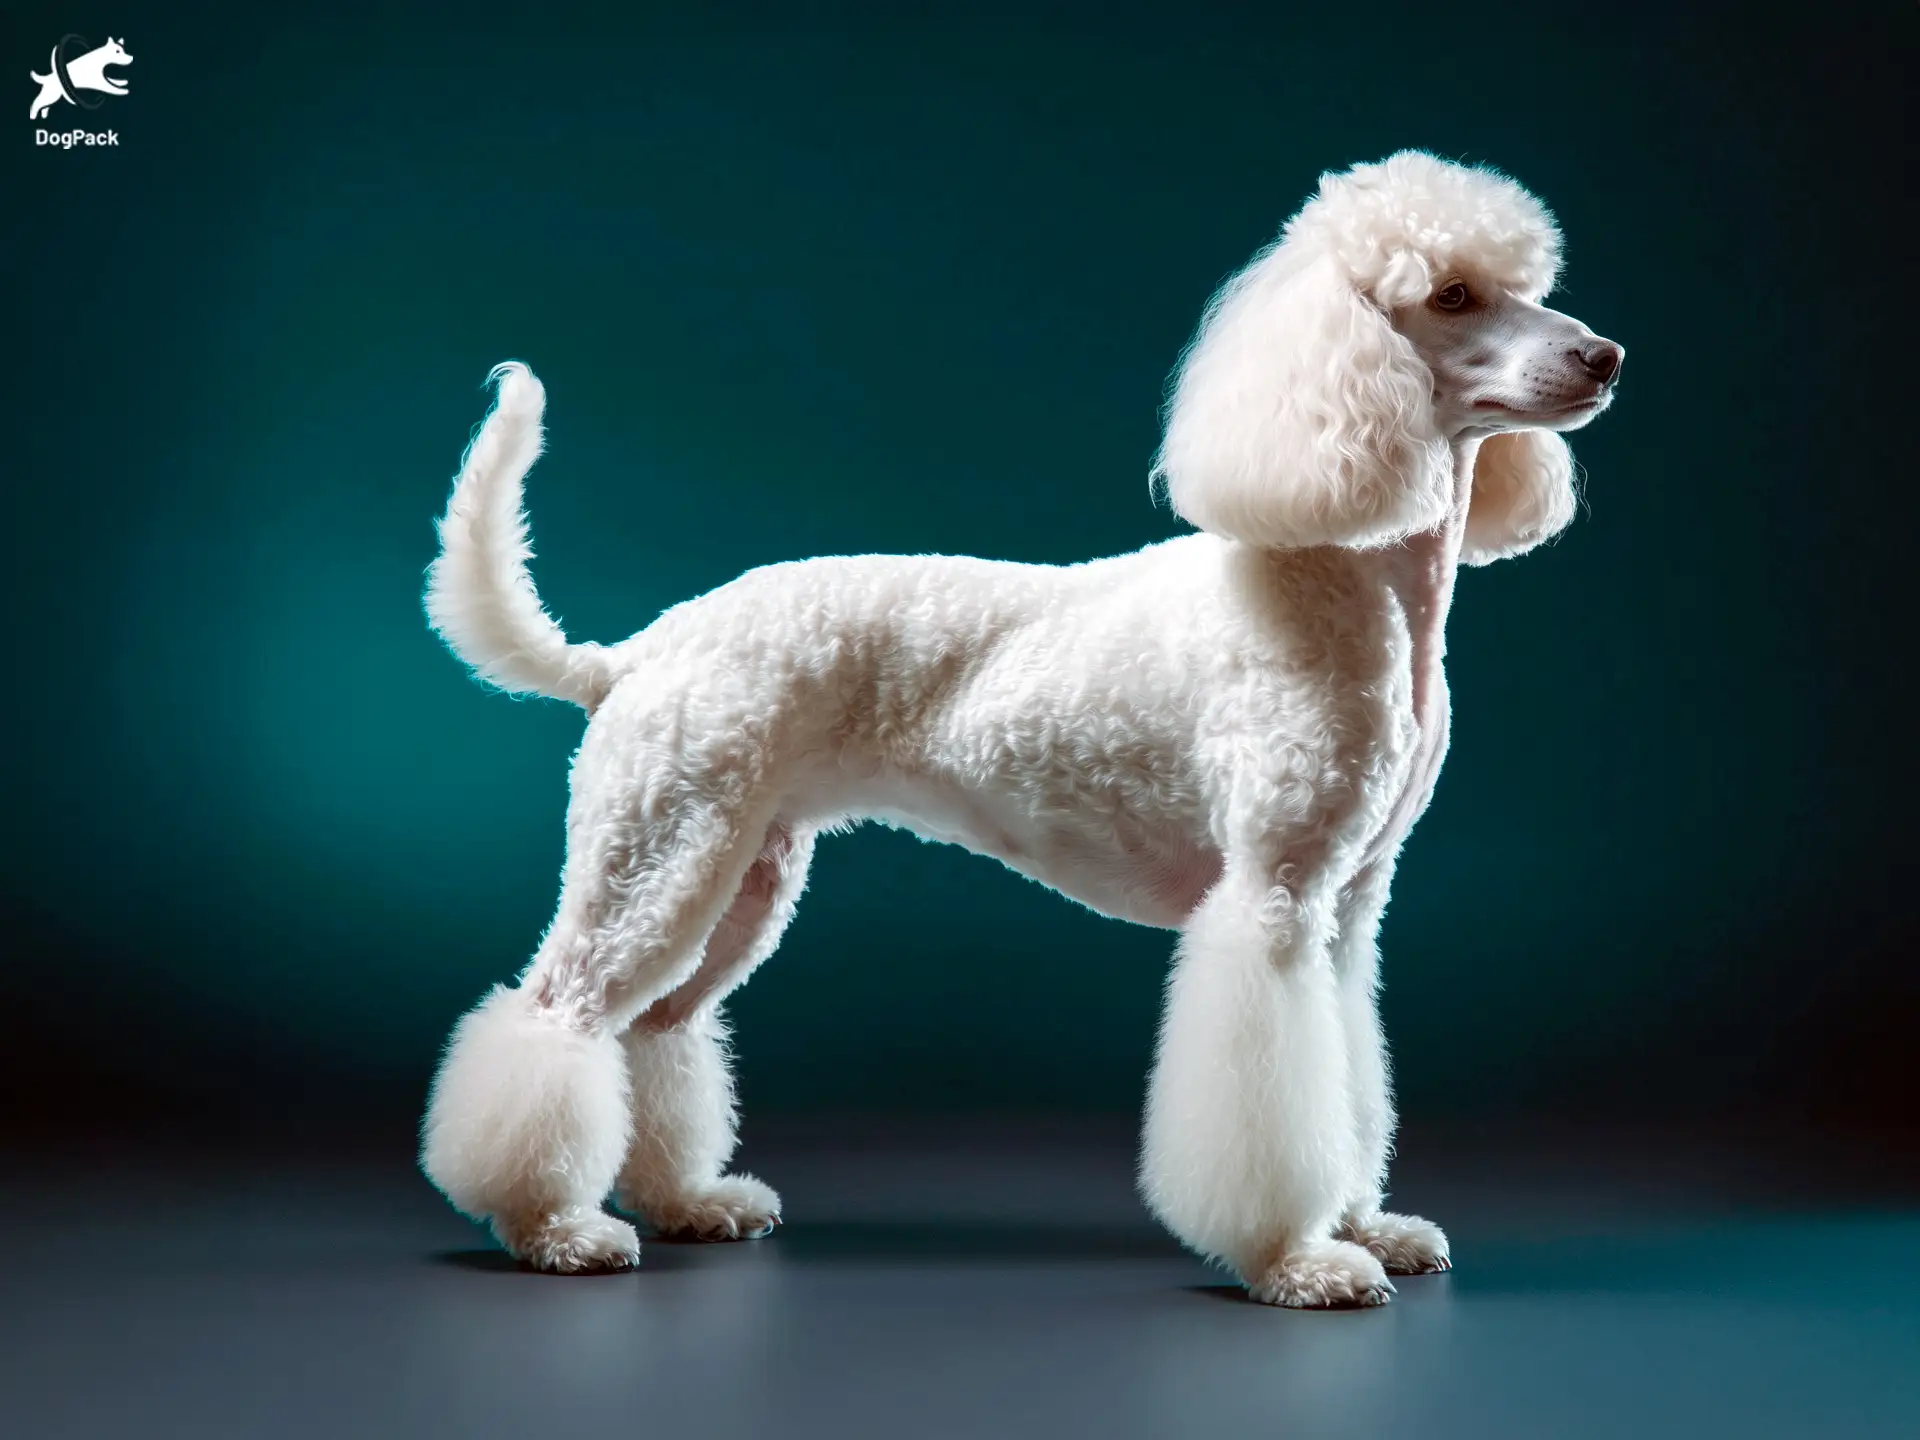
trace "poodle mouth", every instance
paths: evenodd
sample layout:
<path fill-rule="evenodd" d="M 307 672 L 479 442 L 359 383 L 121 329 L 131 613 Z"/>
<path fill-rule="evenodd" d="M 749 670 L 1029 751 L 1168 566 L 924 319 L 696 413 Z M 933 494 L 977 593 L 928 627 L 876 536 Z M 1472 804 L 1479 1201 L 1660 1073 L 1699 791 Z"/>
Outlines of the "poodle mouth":
<path fill-rule="evenodd" d="M 1476 402 L 1474 409 L 1497 412 L 1521 420 L 1537 423 L 1560 421 L 1578 416 L 1596 414 L 1610 402 L 1610 392 L 1604 390 L 1593 396 L 1556 407 L 1540 409 L 1523 408 L 1489 400 Z"/>

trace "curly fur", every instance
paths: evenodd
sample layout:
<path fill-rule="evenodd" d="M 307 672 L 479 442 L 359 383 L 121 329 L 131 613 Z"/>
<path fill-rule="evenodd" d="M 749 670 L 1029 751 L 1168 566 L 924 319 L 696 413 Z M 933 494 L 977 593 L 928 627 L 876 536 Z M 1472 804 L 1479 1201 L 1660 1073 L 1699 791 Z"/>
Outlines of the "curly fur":
<path fill-rule="evenodd" d="M 1262 546 L 1385 546 L 1440 525 L 1452 500 L 1449 444 L 1433 416 L 1431 375 L 1413 346 L 1391 323 L 1388 311 L 1426 297 L 1438 278 L 1464 265 L 1530 302 L 1548 290 L 1559 267 L 1560 233 L 1542 204 L 1504 177 L 1409 152 L 1323 180 L 1319 194 L 1213 299 L 1179 370 L 1154 471 L 1179 515 L 1200 528 Z M 1571 519 L 1571 488 L 1565 496 L 1505 497 L 1499 507 L 1532 522 L 1550 515 Z M 1525 477 L 1506 466 L 1508 484 L 1551 489 L 1566 482 L 1546 466 Z M 1475 557 L 1524 549 L 1517 537 L 1509 544 L 1476 544 Z M 1478 528 L 1490 533 L 1499 522 L 1489 513 Z"/>
<path fill-rule="evenodd" d="M 1561 533 L 1573 520 L 1577 506 L 1573 458 L 1567 442 L 1558 434 L 1547 430 L 1525 430 L 1492 435 L 1481 446 L 1474 469 L 1472 493 L 1461 556 L 1462 564 L 1478 566 L 1520 555 Z"/>
<path fill-rule="evenodd" d="M 1175 379 L 1156 473 L 1197 533 L 1119 557 L 1059 568 L 950 557 L 841 556 L 756 569 L 609 648 L 568 643 L 533 591 L 520 487 L 539 450 L 544 393 L 524 365 L 499 367 L 497 400 L 456 479 L 426 597 L 432 624 L 483 679 L 580 702 L 592 716 L 573 766 L 565 873 L 556 917 L 516 989 L 497 991 L 454 1032 L 424 1125 L 422 1165 L 458 1207 L 490 1220 L 509 1249 L 546 1269 L 619 1268 L 637 1258 L 634 1231 L 599 1208 L 610 1189 L 653 1227 L 727 1239 L 763 1232 L 779 1217 L 779 1197 L 752 1176 L 726 1174 L 736 1120 L 719 1005 L 775 948 L 797 902 L 818 833 L 873 818 L 987 854 L 1103 913 L 1180 932 L 1144 1126 L 1140 1187 L 1152 1208 L 1184 1242 L 1234 1268 L 1256 1297 L 1289 1307 L 1380 1303 L 1393 1291 L 1386 1273 L 1444 1269 L 1449 1252 L 1437 1226 L 1380 1210 L 1394 1119 L 1375 1003 L 1376 936 L 1401 844 L 1429 798 L 1448 741 L 1443 629 L 1458 566 L 1524 552 L 1572 518 L 1572 463 L 1560 436 L 1606 407 L 1620 349 L 1537 302 L 1558 267 L 1558 235 L 1540 203 L 1503 177 L 1410 152 L 1324 180 L 1305 210 L 1210 305 Z"/>

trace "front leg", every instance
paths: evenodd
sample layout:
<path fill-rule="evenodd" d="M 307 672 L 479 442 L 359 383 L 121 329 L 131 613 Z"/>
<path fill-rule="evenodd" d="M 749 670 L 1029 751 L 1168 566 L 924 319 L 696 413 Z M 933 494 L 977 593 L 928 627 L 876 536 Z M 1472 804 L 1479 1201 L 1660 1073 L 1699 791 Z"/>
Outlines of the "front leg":
<path fill-rule="evenodd" d="M 1371 867 L 1348 888 L 1340 908 L 1340 930 L 1332 951 L 1348 1048 L 1349 1074 L 1361 1184 L 1345 1202 L 1336 1236 L 1367 1248 L 1391 1274 L 1419 1274 L 1447 1270 L 1451 1266 L 1448 1239 L 1438 1226 L 1419 1217 L 1391 1213 L 1382 1209 L 1395 1125 L 1388 1051 L 1378 1017 L 1378 934 L 1392 880 L 1392 858 Z"/>
<path fill-rule="evenodd" d="M 1270 872 L 1233 861 L 1183 931 L 1168 997 L 1146 1116 L 1140 1186 L 1149 1206 L 1189 1247 L 1232 1266 L 1256 1300 L 1297 1308 L 1378 1305 L 1390 1298 L 1392 1288 L 1381 1262 L 1363 1246 L 1333 1237 L 1346 1201 L 1366 1185 L 1355 1135 L 1347 1035 L 1330 954 L 1334 925 L 1332 896 L 1307 885 L 1292 888 L 1273 877 L 1307 872 L 1298 865 Z"/>

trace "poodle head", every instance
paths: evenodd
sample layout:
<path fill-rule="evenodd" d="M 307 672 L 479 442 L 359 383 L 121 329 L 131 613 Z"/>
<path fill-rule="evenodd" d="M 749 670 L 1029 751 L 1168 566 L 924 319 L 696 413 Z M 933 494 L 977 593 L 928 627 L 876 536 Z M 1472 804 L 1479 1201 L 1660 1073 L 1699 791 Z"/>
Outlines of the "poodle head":
<path fill-rule="evenodd" d="M 1559 269 L 1559 231 L 1542 203 L 1505 176 L 1411 151 L 1323 178 L 1319 190 L 1282 233 L 1214 296 L 1174 381 L 1156 471 L 1178 513 L 1201 528 L 1262 546 L 1382 546 L 1443 524 L 1454 505 L 1453 442 L 1479 438 L 1462 559 L 1476 564 L 1526 551 L 1565 527 L 1574 512 L 1573 466 L 1561 431 L 1579 428 L 1608 405 L 1624 352 L 1575 320 L 1540 305 Z"/>

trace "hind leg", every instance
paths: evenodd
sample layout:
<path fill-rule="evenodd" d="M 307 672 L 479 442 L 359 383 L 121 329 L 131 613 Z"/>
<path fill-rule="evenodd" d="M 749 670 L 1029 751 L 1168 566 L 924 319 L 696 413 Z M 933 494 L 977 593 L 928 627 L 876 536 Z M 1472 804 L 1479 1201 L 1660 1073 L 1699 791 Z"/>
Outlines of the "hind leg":
<path fill-rule="evenodd" d="M 591 730 L 575 766 L 575 803 L 570 812 L 567 872 L 557 916 L 517 989 L 498 988 L 457 1027 L 434 1084 L 423 1132 L 422 1167 L 458 1209 L 490 1223 L 511 1252 L 543 1269 L 570 1272 L 625 1268 L 638 1261 L 635 1229 L 601 1209 L 626 1154 L 631 1123 L 631 1084 L 619 1036 L 636 1015 L 695 973 L 705 944 L 758 852 L 774 807 L 752 775 L 730 774 L 683 752 L 635 766 L 603 729 Z M 646 776 L 636 784 L 604 784 L 609 774 Z"/>
<path fill-rule="evenodd" d="M 723 1173 L 735 1145 L 737 1113 L 719 1005 L 777 946 L 803 890 L 814 843 L 813 832 L 775 823 L 708 943 L 699 967 L 684 984 L 652 1005 L 623 1036 L 632 1097 L 632 1140 L 616 1189 L 620 1207 L 645 1217 L 661 1233 L 711 1240 L 754 1238 L 768 1233 L 779 1220 L 780 1200 L 772 1189 L 751 1175 Z"/>
<path fill-rule="evenodd" d="M 599 1206 L 619 1163 L 628 1114 L 627 1078 L 616 1041 L 539 1002 L 527 989 L 498 986 L 455 1028 L 433 1086 L 423 1130 L 421 1167 L 455 1207 L 475 1219 L 488 1221 L 504 1248 L 539 1268 L 567 1273 L 626 1268 L 638 1262 L 638 1238 L 630 1226 L 605 1214 Z"/>

